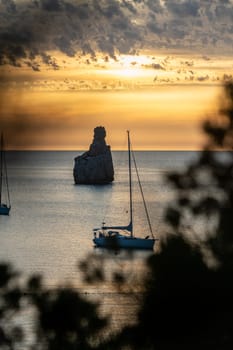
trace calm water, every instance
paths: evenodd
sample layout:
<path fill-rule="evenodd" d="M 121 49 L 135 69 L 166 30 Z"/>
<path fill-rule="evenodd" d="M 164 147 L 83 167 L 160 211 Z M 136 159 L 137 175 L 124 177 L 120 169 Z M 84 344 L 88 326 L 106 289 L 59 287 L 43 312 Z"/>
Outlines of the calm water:
<path fill-rule="evenodd" d="M 77 268 L 77 263 L 93 253 L 99 257 L 103 257 L 106 261 L 107 273 L 115 269 L 119 269 L 128 272 L 129 284 L 136 280 L 138 275 L 143 269 L 143 263 L 149 252 L 137 252 L 132 256 L 128 256 L 124 251 L 118 254 L 108 253 L 104 250 L 94 248 L 92 241 L 92 228 L 100 226 L 103 220 L 110 225 L 128 224 L 128 191 L 127 152 L 113 152 L 113 159 L 115 171 L 115 181 L 112 185 L 98 186 L 74 185 L 73 176 L 73 158 L 83 152 L 7 152 L 8 170 L 12 207 L 9 217 L 0 216 L 0 261 L 11 261 L 15 267 L 26 275 L 37 272 L 43 273 L 47 286 L 53 286 L 57 283 L 71 281 L 79 290 L 105 295 L 105 307 L 111 311 L 120 300 L 123 307 L 118 309 L 118 315 L 115 322 L 125 319 L 125 304 L 129 303 L 118 295 L 117 300 L 111 297 L 114 288 L 108 282 L 92 289 L 83 282 L 82 276 Z M 161 237 L 163 225 L 163 209 L 173 196 L 173 190 L 169 188 L 164 179 L 165 174 L 174 169 L 181 169 L 195 157 L 197 153 L 187 152 L 134 152 L 139 170 L 155 236 Z M 148 233 L 145 216 L 138 191 L 134 198 L 136 215 L 135 220 L 135 233 L 145 237 Z"/>

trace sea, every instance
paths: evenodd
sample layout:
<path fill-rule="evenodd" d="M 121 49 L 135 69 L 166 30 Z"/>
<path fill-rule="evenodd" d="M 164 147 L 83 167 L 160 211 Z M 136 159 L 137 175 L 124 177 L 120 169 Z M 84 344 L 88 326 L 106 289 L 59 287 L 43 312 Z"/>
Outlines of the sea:
<path fill-rule="evenodd" d="M 155 254 L 159 246 L 159 241 L 155 244 L 154 251 L 136 251 L 132 252 L 120 251 L 109 251 L 105 249 L 95 248 L 93 242 L 93 228 L 101 227 L 103 221 L 108 225 L 127 225 L 129 220 L 129 196 L 127 151 L 113 151 L 112 154 L 115 174 L 113 183 L 105 185 L 75 185 L 73 177 L 74 158 L 84 152 L 80 151 L 8 151 L 6 155 L 7 159 L 9 184 L 11 200 L 11 211 L 9 216 L 0 216 L 0 262 L 10 262 L 21 274 L 26 279 L 33 274 L 42 274 L 46 288 L 71 285 L 89 298 L 94 298 L 100 302 L 103 313 L 110 315 L 113 327 L 117 329 L 135 320 L 135 310 L 137 303 L 135 290 L 140 292 L 140 278 L 146 274 L 145 262 L 150 254 Z M 180 151 L 134 151 L 138 170 L 150 218 L 154 236 L 161 240 L 166 230 L 164 219 L 164 213 L 167 206 L 175 197 L 174 189 L 167 183 L 166 176 L 173 171 L 182 171 L 198 156 L 198 152 Z M 150 234 L 139 189 L 136 183 L 136 175 L 133 175 L 134 231 L 135 235 L 144 237 Z M 85 275 L 80 267 L 84 261 L 94 264 L 100 264 L 104 271 L 105 277 L 104 282 L 91 284 L 85 279 Z M 111 278 L 113 271 L 124 273 L 127 278 L 126 288 L 120 291 Z M 24 318 L 22 322 L 28 322 Z"/>

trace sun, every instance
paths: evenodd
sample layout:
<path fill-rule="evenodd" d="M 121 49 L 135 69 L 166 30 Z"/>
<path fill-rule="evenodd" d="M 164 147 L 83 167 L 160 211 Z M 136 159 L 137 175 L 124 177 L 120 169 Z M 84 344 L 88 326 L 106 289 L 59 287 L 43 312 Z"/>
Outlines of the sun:
<path fill-rule="evenodd" d="M 117 58 L 117 62 L 115 64 L 113 68 L 114 75 L 122 77 L 129 78 L 144 76 L 145 74 L 145 67 L 150 61 L 148 57 L 144 55 L 122 55 Z"/>
<path fill-rule="evenodd" d="M 143 71 L 140 69 L 132 68 L 131 67 L 127 68 L 117 69 L 115 72 L 116 75 L 119 76 L 127 78 L 140 76 L 143 75 Z"/>
<path fill-rule="evenodd" d="M 132 67 L 137 66 L 142 66 L 148 64 L 150 62 L 150 58 L 148 56 L 144 55 L 121 55 L 119 59 L 120 63 L 127 67 L 132 66 Z"/>

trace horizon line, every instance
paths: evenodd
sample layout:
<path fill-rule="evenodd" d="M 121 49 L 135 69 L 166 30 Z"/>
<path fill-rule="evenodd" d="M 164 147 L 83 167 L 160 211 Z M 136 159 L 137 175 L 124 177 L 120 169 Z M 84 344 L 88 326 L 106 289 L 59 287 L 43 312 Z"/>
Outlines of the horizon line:
<path fill-rule="evenodd" d="M 86 149 L 46 149 L 40 148 L 32 149 L 26 148 L 28 149 L 9 149 L 9 148 L 4 151 L 9 152 L 88 152 L 88 150 Z M 203 148 L 175 148 L 177 149 L 171 148 L 157 148 L 155 149 L 133 149 L 134 152 L 179 152 L 177 151 L 184 152 L 198 152 L 205 151 L 205 149 Z M 127 152 L 128 151 L 125 147 L 125 149 L 111 149 L 111 152 L 123 152 L 123 151 Z M 219 149 L 212 149 L 208 151 L 231 151 L 233 150 L 229 150 L 223 149 L 225 150 Z"/>

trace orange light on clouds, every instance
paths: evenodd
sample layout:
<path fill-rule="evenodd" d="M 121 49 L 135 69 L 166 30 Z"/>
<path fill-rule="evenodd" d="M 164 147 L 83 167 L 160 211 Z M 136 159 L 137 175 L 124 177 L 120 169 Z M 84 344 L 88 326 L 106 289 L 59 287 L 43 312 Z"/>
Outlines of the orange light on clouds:
<path fill-rule="evenodd" d="M 190 57 L 152 56 L 147 55 L 133 56 L 127 55 L 106 63 L 102 57 L 98 62 L 86 65 L 72 60 L 66 70 L 33 72 L 27 68 L 19 70 L 11 68 L 5 80 L 0 84 L 1 94 L 0 116 L 1 120 L 1 127 L 6 132 L 8 146 L 12 149 L 87 150 L 93 138 L 93 129 L 99 125 L 105 126 L 107 133 L 107 141 L 113 149 L 123 149 L 126 145 L 122 142 L 127 129 L 131 129 L 135 149 L 146 149 L 150 150 L 163 149 L 198 149 L 202 147 L 203 141 L 203 136 L 201 132 L 201 123 L 210 114 L 216 112 L 220 87 L 220 82 L 216 74 L 220 72 L 225 74 L 221 64 L 217 65 L 217 60 L 215 71 L 208 71 L 206 59 L 197 58 L 195 65 Z M 224 60 L 228 65 L 230 60 Z M 202 71 L 195 71 L 196 67 Z"/>
<path fill-rule="evenodd" d="M 48 93 L 40 92 L 33 92 L 22 95 L 20 99 L 15 101 L 13 110 L 9 106 L 2 112 L 9 137 L 9 148 L 38 149 L 87 149 L 92 140 L 94 127 L 101 125 L 105 126 L 107 131 L 107 140 L 113 149 L 121 149 L 125 146 L 122 141 L 126 130 L 130 129 L 135 140 L 134 149 L 192 149 L 199 148 L 201 140 L 200 129 L 201 121 L 212 108 L 216 90 L 212 88 L 201 87 L 196 92 L 196 87 L 159 87 L 155 90 L 139 91 L 97 92 L 52 92 Z M 8 99 L 13 99 L 8 92 Z"/>

